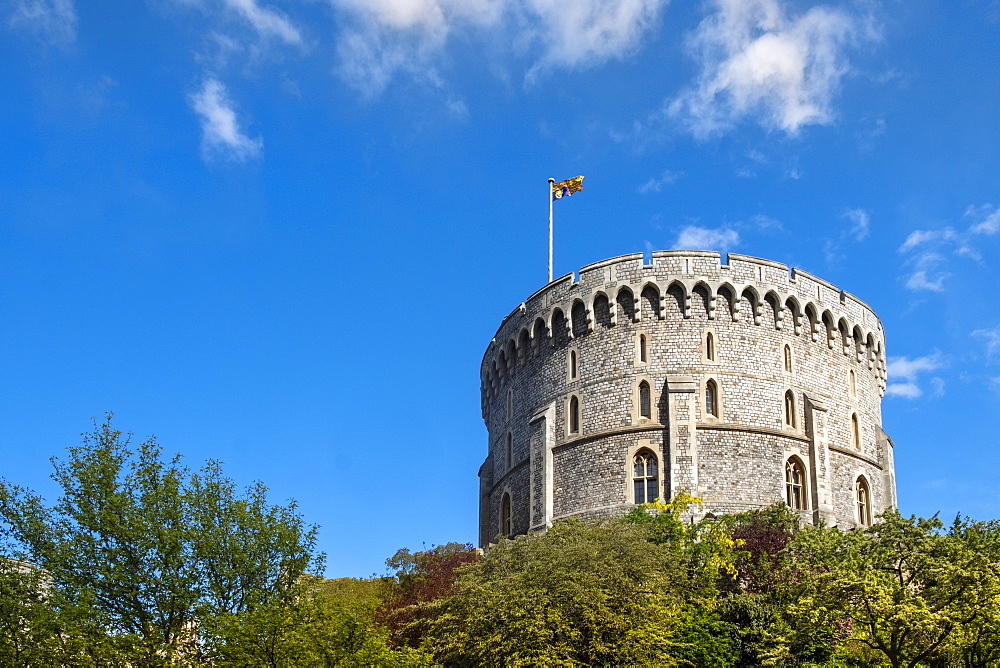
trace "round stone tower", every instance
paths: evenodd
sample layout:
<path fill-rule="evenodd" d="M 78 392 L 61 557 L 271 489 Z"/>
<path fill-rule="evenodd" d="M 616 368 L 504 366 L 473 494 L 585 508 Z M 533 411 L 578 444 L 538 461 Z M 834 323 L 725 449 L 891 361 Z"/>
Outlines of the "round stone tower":
<path fill-rule="evenodd" d="M 512 535 L 546 527 L 562 517 L 622 514 L 635 504 L 686 492 L 704 499 L 703 513 L 736 512 L 783 502 L 802 514 L 803 520 L 847 528 L 870 524 L 874 516 L 896 503 L 892 442 L 881 428 L 880 402 L 885 389 L 885 345 L 881 321 L 864 302 L 819 278 L 776 262 L 730 253 L 724 265 L 718 252 L 658 251 L 647 265 L 639 253 L 594 263 L 545 285 L 505 318 L 487 350 L 481 367 L 482 411 L 489 434 L 488 455 L 480 470 L 480 543 L 486 545 L 502 534 Z"/>

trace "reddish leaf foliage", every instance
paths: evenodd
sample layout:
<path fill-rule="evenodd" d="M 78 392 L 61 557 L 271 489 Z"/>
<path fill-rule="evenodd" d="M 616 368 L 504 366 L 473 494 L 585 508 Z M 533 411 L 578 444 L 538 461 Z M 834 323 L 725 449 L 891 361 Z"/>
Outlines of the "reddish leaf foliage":
<path fill-rule="evenodd" d="M 396 646 L 419 647 L 422 633 L 422 622 L 430 617 L 432 613 L 429 604 L 448 595 L 454 585 L 460 567 L 479 559 L 479 554 L 471 544 L 450 543 L 421 552 L 412 553 L 404 547 L 385 563 L 393 570 L 396 584 L 388 597 L 375 613 L 376 620 L 386 625 L 390 631 L 392 643 Z"/>

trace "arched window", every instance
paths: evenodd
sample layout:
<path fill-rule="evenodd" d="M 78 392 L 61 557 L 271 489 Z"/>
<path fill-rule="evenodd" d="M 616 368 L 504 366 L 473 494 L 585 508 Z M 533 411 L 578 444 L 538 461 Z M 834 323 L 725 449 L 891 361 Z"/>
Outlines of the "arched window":
<path fill-rule="evenodd" d="M 857 512 L 857 518 L 860 525 L 866 527 L 871 526 L 872 520 L 871 512 L 870 489 L 864 477 L 859 477 L 856 482 L 855 488 Z"/>
<path fill-rule="evenodd" d="M 792 371 L 792 355 L 790 346 L 787 344 L 785 344 L 784 349 L 784 371 L 791 373 Z"/>
<path fill-rule="evenodd" d="M 633 459 L 633 486 L 634 500 L 635 504 L 651 503 L 659 497 L 658 488 L 658 469 L 656 456 L 650 451 L 645 449 L 638 452 Z"/>
<path fill-rule="evenodd" d="M 706 359 L 710 361 L 715 361 L 716 357 L 715 352 L 715 338 L 713 332 L 708 332 L 706 335 L 705 347 Z"/>
<path fill-rule="evenodd" d="M 795 428 L 796 424 L 795 416 L 796 418 L 795 403 L 794 396 L 791 389 L 784 394 L 784 425 Z"/>
<path fill-rule="evenodd" d="M 805 478 L 804 473 L 804 467 L 797 458 L 793 457 L 787 460 L 785 469 L 786 487 L 786 501 L 788 506 L 794 510 L 801 510 L 806 508 L 804 492 L 805 488 L 804 483 Z"/>
<path fill-rule="evenodd" d="M 569 412 L 568 421 L 570 434 L 579 434 L 579 429 L 580 417 L 579 400 L 577 396 L 572 396 L 569 403 Z"/>
<path fill-rule="evenodd" d="M 508 432 L 505 447 L 505 466 L 504 470 L 506 471 L 510 469 L 512 464 L 512 434 Z"/>
<path fill-rule="evenodd" d="M 574 350 L 570 350 L 570 379 L 576 379 L 578 376 L 578 365 L 577 352 Z"/>
<path fill-rule="evenodd" d="M 706 382 L 705 391 L 705 412 L 706 416 L 715 417 L 719 417 L 719 399 L 718 386 L 714 380 L 710 379 Z"/>
<path fill-rule="evenodd" d="M 645 334 L 641 334 L 639 337 L 639 360 L 641 363 L 645 363 L 648 361 L 647 356 L 647 340 Z"/>
<path fill-rule="evenodd" d="M 506 417 L 509 421 L 513 416 L 513 389 L 508 389 L 506 400 Z"/>
<path fill-rule="evenodd" d="M 852 413 L 851 418 L 851 430 L 852 446 L 857 450 L 861 450 L 860 426 L 857 414 Z"/>
<path fill-rule="evenodd" d="M 505 492 L 502 499 L 500 517 L 500 534 L 509 538 L 512 534 L 512 526 L 511 499 L 509 494 Z"/>
<path fill-rule="evenodd" d="M 849 371 L 849 387 L 850 395 L 852 398 L 856 397 L 857 392 L 856 375 L 853 369 Z"/>
<path fill-rule="evenodd" d="M 650 386 L 645 380 L 639 383 L 639 407 L 640 417 L 648 419 L 651 418 L 651 397 Z"/>

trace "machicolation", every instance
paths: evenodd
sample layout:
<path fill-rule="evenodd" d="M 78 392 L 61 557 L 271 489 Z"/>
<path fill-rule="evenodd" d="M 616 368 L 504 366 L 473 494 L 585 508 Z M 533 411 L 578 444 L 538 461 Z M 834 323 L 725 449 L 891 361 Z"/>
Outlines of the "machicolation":
<path fill-rule="evenodd" d="M 722 514 L 784 502 L 801 513 L 803 520 L 847 528 L 871 524 L 873 516 L 896 503 L 892 442 L 881 428 L 881 399 L 886 386 L 885 344 L 881 321 L 863 301 L 814 276 L 772 261 L 730 253 L 724 265 L 718 252 L 658 250 L 647 265 L 639 253 L 601 261 L 548 283 L 505 318 L 488 348 L 481 367 L 482 411 L 489 435 L 488 455 L 480 470 L 480 543 L 545 527 L 563 517 L 620 514 L 633 505 L 686 492 L 704 499 L 703 513 Z"/>

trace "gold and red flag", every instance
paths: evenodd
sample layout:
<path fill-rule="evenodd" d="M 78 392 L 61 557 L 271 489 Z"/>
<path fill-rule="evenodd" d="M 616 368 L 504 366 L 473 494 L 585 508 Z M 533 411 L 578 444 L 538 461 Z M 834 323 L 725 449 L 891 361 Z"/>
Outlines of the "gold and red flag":
<path fill-rule="evenodd" d="M 583 181 L 584 177 L 583 175 L 552 184 L 552 198 L 559 199 L 565 196 L 569 196 L 583 189 Z"/>

